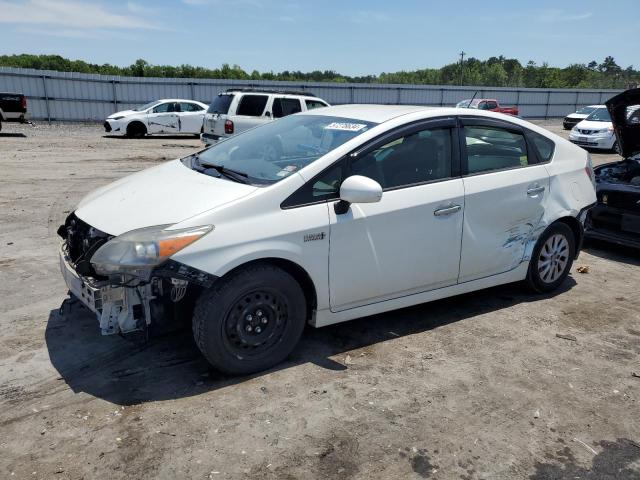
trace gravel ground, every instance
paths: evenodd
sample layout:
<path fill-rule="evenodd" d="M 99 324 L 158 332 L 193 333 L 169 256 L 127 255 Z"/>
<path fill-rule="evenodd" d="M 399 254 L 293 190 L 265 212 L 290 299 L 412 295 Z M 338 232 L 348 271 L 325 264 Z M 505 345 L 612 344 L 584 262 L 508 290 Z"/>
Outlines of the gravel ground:
<path fill-rule="evenodd" d="M 638 295 L 640 253 L 602 244 L 588 244 L 560 292 L 547 296 L 532 296 L 519 285 L 508 285 L 320 329 L 308 329 L 299 347 L 285 364 L 263 374 L 232 379 L 211 371 L 195 347 L 187 330 L 145 343 L 136 337 L 101 337 L 94 316 L 76 305 L 58 310 L 67 292 L 58 270 L 56 228 L 84 194 L 119 177 L 196 150 L 199 140 L 179 137 L 133 140 L 104 137 L 99 125 L 39 124 L 35 126 L 4 124 L 0 142 L 0 472 L 1 478 L 104 478 L 425 479 L 640 479 L 640 427 L 638 398 L 640 382 L 640 306 Z M 565 136 L 558 121 L 544 121 L 542 125 Z M 593 153 L 595 164 L 612 160 L 616 155 Z M 589 266 L 589 274 L 576 273 L 579 265 Z"/>

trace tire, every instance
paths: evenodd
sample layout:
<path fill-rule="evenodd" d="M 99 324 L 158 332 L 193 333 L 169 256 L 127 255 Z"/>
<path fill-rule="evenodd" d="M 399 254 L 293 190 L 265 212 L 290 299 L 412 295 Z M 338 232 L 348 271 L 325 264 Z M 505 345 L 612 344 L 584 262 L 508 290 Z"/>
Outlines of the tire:
<path fill-rule="evenodd" d="M 305 295 L 299 283 L 290 275 L 277 267 L 269 265 L 257 265 L 242 269 L 217 282 L 197 300 L 192 323 L 194 339 L 200 350 L 212 366 L 221 372 L 234 375 L 250 374 L 267 369 L 284 360 L 293 350 L 301 337 L 307 317 Z"/>
<path fill-rule="evenodd" d="M 570 271 L 575 256 L 576 246 L 576 240 L 570 227 L 561 222 L 555 222 L 542 235 L 538 241 L 532 255 L 526 280 L 529 287 L 539 293 L 546 293 L 555 290 L 563 283 Z"/>
<path fill-rule="evenodd" d="M 612 152 L 613 152 L 619 155 L 623 155 L 621 154 L 621 150 L 618 141 L 616 140 L 613 145 L 612 148 Z"/>
<path fill-rule="evenodd" d="M 132 138 L 141 138 L 147 134 L 147 129 L 143 123 L 135 121 L 128 124 L 126 131 L 126 136 Z"/>

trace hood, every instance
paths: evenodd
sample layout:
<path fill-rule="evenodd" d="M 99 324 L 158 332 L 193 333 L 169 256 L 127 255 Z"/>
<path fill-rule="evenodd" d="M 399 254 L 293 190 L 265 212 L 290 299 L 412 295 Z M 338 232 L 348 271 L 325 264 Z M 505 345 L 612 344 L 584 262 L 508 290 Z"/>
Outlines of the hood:
<path fill-rule="evenodd" d="M 111 119 L 115 117 L 120 117 L 120 116 L 124 117 L 129 116 L 135 114 L 141 114 L 145 112 L 141 112 L 132 110 L 125 110 L 123 111 L 117 112 L 112 114 L 107 117 L 107 119 Z"/>
<path fill-rule="evenodd" d="M 75 212 L 78 217 L 90 225 L 108 234 L 118 235 L 134 229 L 165 224 L 173 224 L 243 197 L 255 191 L 258 187 L 212 177 L 189 169 L 178 159 L 131 175 L 96 190 L 84 197 L 79 204 Z"/>
<path fill-rule="evenodd" d="M 608 129 L 612 125 L 611 122 L 599 121 L 595 121 L 583 120 L 576 125 L 576 128 L 580 129 L 589 130 L 601 130 Z"/>
<path fill-rule="evenodd" d="M 565 118 L 576 119 L 583 119 L 587 117 L 588 115 L 589 114 L 574 113 L 570 113 L 572 114 L 568 114 Z"/>
<path fill-rule="evenodd" d="M 630 89 L 611 98 L 605 104 L 610 114 L 620 149 L 621 155 L 626 158 L 640 154 L 640 88 Z"/>

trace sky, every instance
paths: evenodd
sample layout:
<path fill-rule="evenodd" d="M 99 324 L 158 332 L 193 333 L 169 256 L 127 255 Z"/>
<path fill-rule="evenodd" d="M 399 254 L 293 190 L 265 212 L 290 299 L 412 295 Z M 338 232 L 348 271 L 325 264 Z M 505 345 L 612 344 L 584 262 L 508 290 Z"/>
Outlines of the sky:
<path fill-rule="evenodd" d="M 501 55 L 519 59 L 524 65 L 529 60 L 561 67 L 574 63 L 600 62 L 611 54 L 619 65 L 640 67 L 640 37 L 637 33 L 640 19 L 640 0 L 538 0 L 534 1 L 470 0 L 421 1 L 417 0 L 308 0 L 137 0 L 133 1 L 71 0 L 0 0 L 0 54 L 56 54 L 93 63 L 127 66 L 140 57 L 153 64 L 187 64 L 214 68 L 226 63 L 239 65 L 247 71 L 332 70 L 348 75 L 360 75 L 438 67 L 457 61 L 461 51 L 480 59 Z"/>

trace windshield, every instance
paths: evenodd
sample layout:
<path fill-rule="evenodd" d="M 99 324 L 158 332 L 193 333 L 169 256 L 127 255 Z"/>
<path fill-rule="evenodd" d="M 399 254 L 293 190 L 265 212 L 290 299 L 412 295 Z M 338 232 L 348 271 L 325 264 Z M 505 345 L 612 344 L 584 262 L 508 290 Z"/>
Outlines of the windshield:
<path fill-rule="evenodd" d="M 596 108 L 585 120 L 591 121 L 606 122 L 611 122 L 610 114 L 606 108 Z"/>
<path fill-rule="evenodd" d="M 153 101 L 133 109 L 133 111 L 138 111 L 138 112 L 146 110 L 160 103 L 159 101 Z"/>
<path fill-rule="evenodd" d="M 477 108 L 479 103 L 479 100 L 475 100 L 467 99 L 460 102 L 455 106 L 458 108 Z"/>
<path fill-rule="evenodd" d="M 247 183 L 258 184 L 272 184 L 303 168 L 332 150 L 373 127 L 375 123 L 340 117 L 317 115 L 291 115 L 255 128 L 222 141 L 201 152 L 197 156 L 185 158 L 185 164 L 195 170 L 215 176 L 221 176 L 225 170 L 242 175 L 247 179 Z"/>
<path fill-rule="evenodd" d="M 585 106 L 587 107 L 583 107 L 577 110 L 575 113 L 580 114 L 589 114 L 593 112 L 596 108 L 597 107 Z"/>
<path fill-rule="evenodd" d="M 209 107 L 207 112 L 210 113 L 223 114 L 227 114 L 231 103 L 235 95 L 229 94 L 219 94 L 213 101 Z"/>

